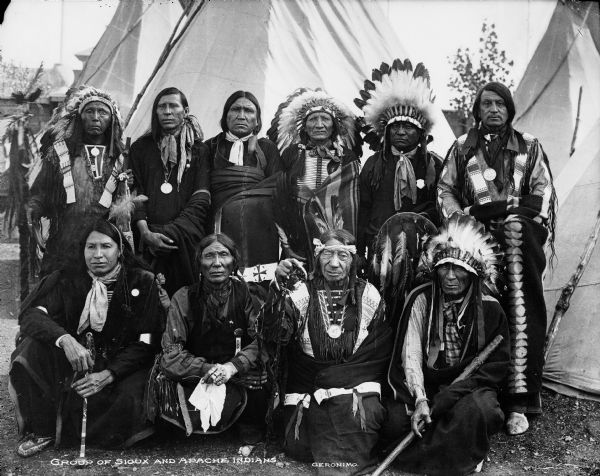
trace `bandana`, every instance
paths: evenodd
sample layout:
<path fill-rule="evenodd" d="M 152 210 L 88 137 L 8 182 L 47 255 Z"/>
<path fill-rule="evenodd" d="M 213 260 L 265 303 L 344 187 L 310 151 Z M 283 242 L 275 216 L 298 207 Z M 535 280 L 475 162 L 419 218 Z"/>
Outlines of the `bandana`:
<path fill-rule="evenodd" d="M 107 316 L 109 302 L 108 297 L 107 285 L 116 282 L 118 276 L 121 270 L 121 265 L 119 262 L 112 271 L 106 275 L 102 276 L 97 276 L 88 271 L 88 273 L 92 278 L 92 286 L 87 295 L 85 305 L 80 317 L 77 333 L 80 334 L 89 326 L 93 330 L 99 332 L 103 329 Z"/>
<path fill-rule="evenodd" d="M 357 253 L 356 246 L 352 245 L 329 245 L 327 246 L 322 243 L 318 238 L 313 239 L 313 244 L 315 248 L 314 255 L 316 258 L 323 250 L 342 251 L 346 251 L 353 255 Z"/>
<path fill-rule="evenodd" d="M 185 119 L 180 130 L 172 134 L 167 134 L 163 135 L 160 141 L 159 146 L 164 169 L 168 172 L 178 164 L 177 177 L 177 183 L 178 191 L 184 172 L 189 166 L 191 159 L 191 150 L 195 141 L 202 138 L 202 132 L 195 116 L 188 115 Z M 178 161 L 178 150 L 179 148 L 181 160 Z"/>
<path fill-rule="evenodd" d="M 416 176 L 410 159 L 416 155 L 417 148 L 414 149 L 406 153 L 401 152 L 393 146 L 391 146 L 392 155 L 399 157 L 395 168 L 394 191 L 394 204 L 397 211 L 402 209 L 402 198 L 406 197 L 410 199 L 416 205 L 417 197 Z"/>
<path fill-rule="evenodd" d="M 243 161 L 244 155 L 244 148 L 243 144 L 251 138 L 254 134 L 250 134 L 244 137 L 240 138 L 231 133 L 232 132 L 226 131 L 226 140 L 233 143 L 229 156 L 228 160 L 236 165 L 240 166 L 244 165 Z"/>
<path fill-rule="evenodd" d="M 402 210 L 402 199 L 406 197 L 411 200 L 412 204 L 416 204 L 418 195 L 416 175 L 411 160 L 417 156 L 419 145 L 409 152 L 403 153 L 393 146 L 391 146 L 391 152 L 394 157 L 399 157 L 395 167 L 394 190 L 394 203 L 396 211 Z M 435 168 L 432 160 L 428 160 L 425 181 L 425 186 L 430 187 L 435 181 Z M 426 154 L 423 158 L 425 161 Z"/>

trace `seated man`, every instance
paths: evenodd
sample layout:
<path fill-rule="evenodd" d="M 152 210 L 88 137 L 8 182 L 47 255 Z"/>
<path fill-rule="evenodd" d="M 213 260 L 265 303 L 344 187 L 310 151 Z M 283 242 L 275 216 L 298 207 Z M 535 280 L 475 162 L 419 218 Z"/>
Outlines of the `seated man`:
<path fill-rule="evenodd" d="M 403 470 L 431 475 L 466 474 L 472 472 L 485 457 L 489 449 L 489 437 L 502 428 L 503 414 L 499 406 L 497 392 L 508 372 L 509 356 L 508 324 L 504 313 L 497 300 L 485 294 L 485 286 L 494 289 L 497 275 L 497 243 L 472 217 L 454 215 L 440 234 L 431 238 L 426 246 L 424 260 L 434 282 L 421 285 L 408 296 L 400 324 L 389 372 L 393 395 L 387 402 L 388 418 L 381 435 L 392 440 L 403 437 L 411 430 L 420 438 L 396 459 Z M 497 334 L 504 339 L 482 366 L 466 379 L 451 383 Z M 419 427 L 421 421 L 428 426 L 422 435 Z"/>
<path fill-rule="evenodd" d="M 19 320 L 21 336 L 11 358 L 9 387 L 15 403 L 20 432 L 24 437 L 16 451 L 20 456 L 28 457 L 47 447 L 56 435 L 58 445 L 60 437 L 78 439 L 81 434 L 82 406 L 87 405 L 87 442 L 97 446 L 128 446 L 152 434 L 153 429 L 144 412 L 143 398 L 149 372 L 159 348 L 158 343 L 164 327 L 164 310 L 160 304 L 158 288 L 154 275 L 137 262 L 127 241 L 112 223 L 100 219 L 83 232 L 84 240 L 79 251 L 79 271 L 56 271 L 47 276 L 23 304 Z"/>
<path fill-rule="evenodd" d="M 356 276 L 357 258 L 354 237 L 344 229 L 324 232 L 315 247 L 316 267 L 314 277 L 304 283 L 299 283 L 289 292 L 282 286 L 290 286 L 289 278 L 301 264 L 294 258 L 281 260 L 276 270 L 277 289 L 272 289 L 265 307 L 262 337 L 277 363 L 281 354 L 288 366 L 270 369 L 275 376 L 287 375 L 277 387 L 284 407 L 286 453 L 299 460 L 315 461 L 318 472 L 361 473 L 371 468 L 376 462 L 374 450 L 379 438 L 378 432 L 385 418 L 385 411 L 380 401 L 381 390 L 392 344 L 392 332 L 386 321 L 383 303 L 376 288 Z M 329 463 L 340 464 L 333 468 Z"/>
<path fill-rule="evenodd" d="M 259 351 L 254 339 L 256 314 L 255 305 L 245 282 L 237 277 L 239 253 L 233 241 L 224 234 L 211 234 L 201 240 L 196 251 L 196 264 L 201 273 L 199 283 L 181 288 L 173 296 L 162 341 L 163 353 L 151 379 L 151 413 L 185 430 L 188 436 L 192 433 L 205 434 L 221 433 L 236 423 L 242 442 L 247 445 L 256 444 L 263 438 L 267 393 L 263 386 L 267 375 L 258 369 Z M 201 395 L 197 400 L 194 395 Z"/>

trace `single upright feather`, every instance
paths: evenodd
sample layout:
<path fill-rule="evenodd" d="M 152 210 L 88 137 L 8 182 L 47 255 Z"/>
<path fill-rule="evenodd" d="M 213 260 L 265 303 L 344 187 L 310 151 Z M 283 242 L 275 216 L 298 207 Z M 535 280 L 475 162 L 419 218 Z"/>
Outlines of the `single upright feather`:
<path fill-rule="evenodd" d="M 393 263 L 392 268 L 393 280 L 392 295 L 395 296 L 399 294 L 402 294 L 407 283 L 408 274 L 410 273 L 411 262 L 407 247 L 407 237 L 405 232 L 401 231 L 398 236 L 394 249 Z"/>
<path fill-rule="evenodd" d="M 390 237 L 387 234 L 384 239 L 382 244 L 383 248 L 382 247 L 380 270 L 379 277 L 380 275 L 380 291 L 382 295 L 383 295 L 389 283 L 391 277 L 392 259 L 392 242 Z"/>

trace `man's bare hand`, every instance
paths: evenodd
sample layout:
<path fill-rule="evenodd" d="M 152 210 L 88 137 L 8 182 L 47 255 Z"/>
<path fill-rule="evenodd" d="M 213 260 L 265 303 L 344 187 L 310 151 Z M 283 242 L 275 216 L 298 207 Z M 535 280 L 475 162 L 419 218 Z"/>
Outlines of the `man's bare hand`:
<path fill-rule="evenodd" d="M 174 241 L 167 236 L 161 233 L 156 233 L 149 230 L 142 234 L 142 239 L 144 242 L 150 249 L 153 254 L 166 254 L 179 248 L 174 244 Z"/>
<path fill-rule="evenodd" d="M 92 368 L 93 368 L 94 362 L 88 350 L 78 342 L 73 336 L 67 334 L 61 338 L 59 344 L 65 353 L 66 357 L 75 372 L 85 372 Z"/>
<path fill-rule="evenodd" d="M 101 391 L 108 385 L 114 381 L 114 375 L 108 370 L 104 370 L 100 372 L 91 373 L 73 383 L 72 388 L 83 398 L 87 398 Z"/>
<path fill-rule="evenodd" d="M 306 278 L 306 273 L 303 267 L 302 262 L 294 258 L 289 258 L 283 260 L 279 262 L 275 271 L 275 277 L 278 282 L 281 283 L 283 282 L 291 275 L 295 268 L 301 270 Z"/>
<path fill-rule="evenodd" d="M 417 405 L 413 414 L 411 418 L 411 427 L 414 434 L 420 438 L 423 438 L 421 433 L 423 425 L 429 424 L 432 422 L 430 414 L 430 409 L 428 404 L 426 400 L 421 400 Z"/>

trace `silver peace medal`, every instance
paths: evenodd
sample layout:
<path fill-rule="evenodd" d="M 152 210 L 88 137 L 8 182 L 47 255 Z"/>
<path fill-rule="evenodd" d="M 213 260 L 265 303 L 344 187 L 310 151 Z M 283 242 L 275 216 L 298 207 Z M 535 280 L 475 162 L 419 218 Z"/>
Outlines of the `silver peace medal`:
<path fill-rule="evenodd" d="M 416 181 L 416 185 L 418 189 L 423 189 L 425 185 L 425 181 L 422 179 L 417 179 Z"/>
<path fill-rule="evenodd" d="M 169 194 L 172 192 L 173 188 L 173 186 L 169 183 L 166 182 L 161 185 L 160 189 L 163 194 Z"/>
<path fill-rule="evenodd" d="M 330 338 L 335 339 L 339 338 L 341 336 L 342 332 L 342 328 L 340 325 L 336 324 L 331 324 L 327 330 L 327 334 L 328 334 Z"/>
<path fill-rule="evenodd" d="M 484 170 L 483 175 L 485 180 L 488 181 L 493 181 L 496 177 L 496 171 L 492 168 L 488 168 Z"/>

